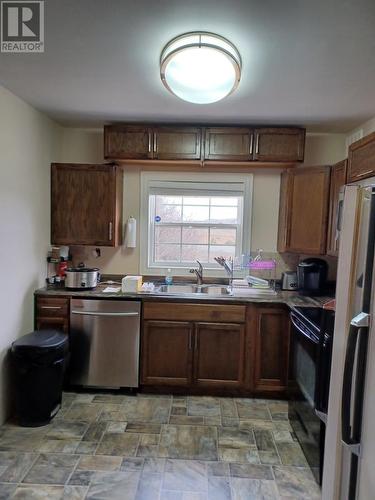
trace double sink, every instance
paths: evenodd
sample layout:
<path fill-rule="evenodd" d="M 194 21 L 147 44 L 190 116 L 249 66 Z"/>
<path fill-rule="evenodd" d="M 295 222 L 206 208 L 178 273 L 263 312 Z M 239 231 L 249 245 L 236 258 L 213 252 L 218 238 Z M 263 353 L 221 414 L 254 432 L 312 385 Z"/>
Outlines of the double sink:
<path fill-rule="evenodd" d="M 230 288 L 220 285 L 205 285 L 183 284 L 172 284 L 170 285 L 162 285 L 155 290 L 157 294 L 178 295 L 193 295 L 218 296 L 222 296 L 231 295 Z"/>

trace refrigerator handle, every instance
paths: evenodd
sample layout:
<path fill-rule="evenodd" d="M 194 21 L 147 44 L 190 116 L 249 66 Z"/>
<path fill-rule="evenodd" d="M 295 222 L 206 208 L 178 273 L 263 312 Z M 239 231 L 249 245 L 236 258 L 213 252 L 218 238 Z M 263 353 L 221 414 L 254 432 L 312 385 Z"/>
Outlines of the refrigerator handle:
<path fill-rule="evenodd" d="M 360 331 L 363 329 L 368 328 L 369 322 L 369 315 L 365 313 L 361 313 L 351 320 L 347 344 L 345 360 L 342 393 L 341 412 L 342 434 L 342 442 L 349 448 L 351 452 L 359 456 L 360 452 L 360 441 L 356 437 L 352 437 L 352 428 L 351 424 L 352 418 L 351 412 L 352 402 L 352 390 L 353 376 L 355 364 L 355 358 Z M 363 363 L 365 360 L 359 360 L 357 361 Z"/>

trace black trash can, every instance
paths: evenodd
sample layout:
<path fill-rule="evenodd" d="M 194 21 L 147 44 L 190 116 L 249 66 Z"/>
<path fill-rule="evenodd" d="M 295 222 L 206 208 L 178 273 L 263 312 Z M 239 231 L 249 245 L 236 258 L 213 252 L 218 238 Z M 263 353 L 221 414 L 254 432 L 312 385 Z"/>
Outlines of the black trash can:
<path fill-rule="evenodd" d="M 68 336 L 56 330 L 41 330 L 35 331 L 16 340 L 11 347 L 15 376 L 15 393 L 17 416 L 20 426 L 35 427 L 48 424 L 61 407 L 62 391 L 65 365 L 68 355 Z"/>

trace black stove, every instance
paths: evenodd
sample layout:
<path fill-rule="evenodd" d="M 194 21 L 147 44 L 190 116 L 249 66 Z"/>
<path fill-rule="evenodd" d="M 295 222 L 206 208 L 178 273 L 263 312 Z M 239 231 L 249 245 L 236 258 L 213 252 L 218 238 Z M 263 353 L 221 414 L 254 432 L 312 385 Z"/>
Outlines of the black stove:
<path fill-rule="evenodd" d="M 291 348 L 291 357 L 293 377 L 289 385 L 289 396 L 290 400 L 289 413 L 291 424 L 317 482 L 321 483 L 323 466 L 325 427 L 327 415 L 331 358 L 333 335 L 334 313 L 318 307 L 292 307 L 290 315 L 292 325 Z"/>

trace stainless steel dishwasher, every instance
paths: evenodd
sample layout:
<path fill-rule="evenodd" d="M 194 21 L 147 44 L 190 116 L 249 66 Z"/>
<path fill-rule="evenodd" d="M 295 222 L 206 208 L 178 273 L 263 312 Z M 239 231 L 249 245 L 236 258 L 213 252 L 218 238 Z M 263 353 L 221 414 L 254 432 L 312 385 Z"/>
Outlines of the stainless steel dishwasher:
<path fill-rule="evenodd" d="M 75 385 L 107 388 L 138 387 L 139 383 L 140 316 L 141 306 L 140 301 L 71 299 L 70 326 L 70 341 L 71 351 L 70 374 L 70 382 Z"/>

